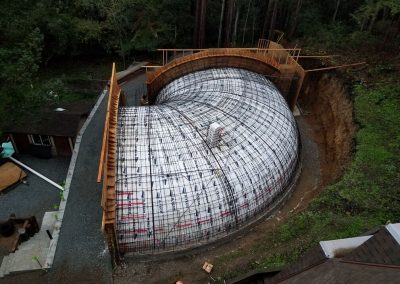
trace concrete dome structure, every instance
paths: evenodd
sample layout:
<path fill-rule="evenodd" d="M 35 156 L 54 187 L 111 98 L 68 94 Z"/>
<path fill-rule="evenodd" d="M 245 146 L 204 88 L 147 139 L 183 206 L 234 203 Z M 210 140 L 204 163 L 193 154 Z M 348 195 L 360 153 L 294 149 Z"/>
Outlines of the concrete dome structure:
<path fill-rule="evenodd" d="M 250 223 L 270 210 L 285 193 L 292 180 L 298 164 L 299 154 L 298 132 L 294 118 L 285 100 L 270 80 L 259 74 L 242 69 L 230 68 L 218 68 L 198 71 L 176 79 L 163 88 L 159 94 L 155 105 L 144 107 L 121 107 L 119 111 L 117 140 L 116 191 L 116 236 L 120 251 L 128 252 L 152 253 L 179 250 L 200 245 L 227 236 Z"/>

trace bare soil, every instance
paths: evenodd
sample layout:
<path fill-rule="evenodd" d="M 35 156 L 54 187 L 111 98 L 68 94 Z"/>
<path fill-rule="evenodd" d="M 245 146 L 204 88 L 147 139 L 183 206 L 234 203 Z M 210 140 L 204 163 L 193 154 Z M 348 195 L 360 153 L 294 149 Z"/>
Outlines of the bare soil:
<path fill-rule="evenodd" d="M 308 124 L 313 128 L 314 134 L 314 141 L 318 144 L 321 160 L 322 185 L 326 185 L 330 184 L 338 178 L 342 173 L 352 156 L 351 155 L 354 143 L 354 137 L 356 130 L 354 122 L 350 87 L 346 83 L 346 79 L 339 77 L 340 75 L 333 73 L 310 73 L 306 78 L 302 94 L 299 103 L 306 115 L 304 116 Z"/>
<path fill-rule="evenodd" d="M 141 257 L 131 257 L 126 259 L 124 265 L 116 269 L 114 276 L 114 283 L 174 283 L 181 278 L 186 283 L 213 283 L 215 278 L 230 271 L 241 270 L 250 263 L 256 262 L 264 255 L 274 253 L 257 250 L 257 243 L 264 239 L 266 235 L 273 233 L 276 228 L 290 216 L 297 213 L 306 208 L 309 203 L 324 187 L 337 179 L 342 173 L 351 158 L 354 134 L 356 129 L 353 122 L 352 104 L 349 89 L 344 82 L 333 73 L 311 75 L 306 79 L 299 104 L 303 112 L 302 116 L 297 118 L 303 144 L 302 153 L 302 172 L 292 195 L 277 213 L 269 218 L 262 219 L 256 224 L 224 243 L 212 244 L 205 248 L 188 251 L 184 254 L 159 257 L 155 256 L 145 259 Z M 205 261 L 216 264 L 210 276 L 201 269 Z M 279 252 L 283 248 L 275 247 L 274 251 Z"/>

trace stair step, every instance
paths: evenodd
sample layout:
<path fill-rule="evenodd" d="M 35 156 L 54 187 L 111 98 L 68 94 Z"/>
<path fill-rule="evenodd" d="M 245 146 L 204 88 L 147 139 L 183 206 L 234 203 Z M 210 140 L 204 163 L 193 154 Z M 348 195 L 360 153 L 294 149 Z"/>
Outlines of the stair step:
<path fill-rule="evenodd" d="M 54 227 L 57 220 L 56 216 L 57 212 L 46 212 L 43 219 L 40 231 L 27 241 L 20 244 L 20 245 L 16 251 L 8 256 L 4 257 L 2 264 L 0 268 L 0 278 L 11 273 L 15 273 L 27 271 L 40 270 L 45 264 L 51 240 L 48 236 L 46 230 L 48 230 L 53 234 Z M 35 260 L 36 257 L 40 264 Z"/>

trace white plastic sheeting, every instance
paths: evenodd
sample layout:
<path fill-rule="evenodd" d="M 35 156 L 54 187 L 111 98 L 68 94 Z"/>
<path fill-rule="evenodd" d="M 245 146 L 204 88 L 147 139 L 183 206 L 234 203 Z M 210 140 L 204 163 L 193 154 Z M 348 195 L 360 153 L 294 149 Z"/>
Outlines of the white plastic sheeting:
<path fill-rule="evenodd" d="M 284 99 L 270 81 L 258 74 L 246 70 L 230 68 L 202 70 L 179 78 L 167 85 L 159 94 L 156 105 L 143 107 L 126 107 L 120 109 L 118 131 L 117 193 L 117 236 L 120 249 L 126 252 L 138 252 L 149 253 L 183 249 L 223 237 L 243 226 L 269 208 L 290 182 L 298 160 L 298 133 L 294 119 Z M 216 147 L 210 148 L 207 142 L 208 128 L 216 121 L 225 130 Z"/>

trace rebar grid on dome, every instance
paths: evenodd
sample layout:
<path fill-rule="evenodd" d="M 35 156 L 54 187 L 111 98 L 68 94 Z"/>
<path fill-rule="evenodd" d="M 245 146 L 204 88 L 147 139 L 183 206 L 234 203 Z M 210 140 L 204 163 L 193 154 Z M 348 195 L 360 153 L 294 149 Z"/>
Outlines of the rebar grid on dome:
<path fill-rule="evenodd" d="M 168 84 L 160 93 L 155 106 L 121 108 L 119 112 L 117 182 L 117 234 L 120 250 L 127 252 L 155 252 L 179 250 L 223 237 L 238 229 L 270 207 L 278 196 L 284 191 L 292 176 L 298 160 L 298 139 L 295 121 L 285 101 L 272 83 L 261 75 L 244 70 L 231 68 L 222 68 L 199 71 L 182 77 Z M 207 142 L 208 127 L 215 122 L 221 125 L 224 131 L 218 146 L 211 149 Z"/>

